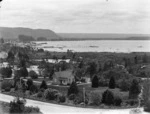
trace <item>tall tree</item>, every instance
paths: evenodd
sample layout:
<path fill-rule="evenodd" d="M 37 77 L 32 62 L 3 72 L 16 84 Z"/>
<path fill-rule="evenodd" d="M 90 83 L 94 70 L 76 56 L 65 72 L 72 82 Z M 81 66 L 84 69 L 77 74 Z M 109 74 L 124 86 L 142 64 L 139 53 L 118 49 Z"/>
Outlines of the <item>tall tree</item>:
<path fill-rule="evenodd" d="M 142 91 L 141 90 L 139 83 L 137 79 L 133 79 L 133 80 L 130 87 L 129 92 L 129 98 L 137 98 L 138 94 Z"/>
<path fill-rule="evenodd" d="M 43 80 L 40 86 L 40 89 L 47 89 L 47 85 L 45 81 Z"/>
<path fill-rule="evenodd" d="M 79 91 L 77 86 L 76 82 L 72 82 L 72 83 L 69 88 L 68 91 L 68 96 L 72 94 L 78 94 Z"/>
<path fill-rule="evenodd" d="M 136 55 L 134 58 L 134 63 L 137 64 L 138 62 L 138 57 Z"/>
<path fill-rule="evenodd" d="M 25 66 L 20 69 L 21 71 L 21 76 L 25 78 L 26 77 L 28 76 L 28 72 Z"/>
<path fill-rule="evenodd" d="M 90 61 L 89 66 L 87 70 L 87 73 L 88 71 L 92 80 L 92 77 L 95 73 L 96 75 L 97 69 L 97 64 L 95 62 L 91 62 Z"/>
<path fill-rule="evenodd" d="M 94 88 L 98 88 L 99 84 L 98 78 L 96 74 L 92 80 L 92 87 Z"/>
<path fill-rule="evenodd" d="M 109 87 L 110 89 L 114 89 L 115 87 L 115 79 L 113 75 L 110 79 L 109 83 Z"/>

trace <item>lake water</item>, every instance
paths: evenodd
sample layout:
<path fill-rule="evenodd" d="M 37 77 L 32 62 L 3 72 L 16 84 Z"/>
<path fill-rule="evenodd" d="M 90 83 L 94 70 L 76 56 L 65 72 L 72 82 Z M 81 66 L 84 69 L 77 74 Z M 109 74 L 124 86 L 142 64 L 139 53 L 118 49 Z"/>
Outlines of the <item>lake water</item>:
<path fill-rule="evenodd" d="M 126 53 L 133 52 L 150 52 L 150 41 L 148 40 L 86 40 L 88 41 L 84 40 L 86 41 L 51 41 L 43 42 L 45 41 L 37 42 L 36 41 L 38 49 L 39 48 L 43 48 L 44 50 L 60 52 L 66 52 L 68 49 L 73 51 L 76 52 L 128 52 Z"/>

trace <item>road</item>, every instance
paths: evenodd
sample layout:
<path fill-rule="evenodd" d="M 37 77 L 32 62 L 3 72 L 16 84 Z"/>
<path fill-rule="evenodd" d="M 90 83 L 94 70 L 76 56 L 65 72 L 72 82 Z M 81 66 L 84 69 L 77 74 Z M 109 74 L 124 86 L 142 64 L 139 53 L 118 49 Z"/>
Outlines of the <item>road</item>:
<path fill-rule="evenodd" d="M 32 100 L 26 99 L 27 103 L 26 102 L 26 106 L 32 106 L 36 107 L 36 106 L 40 108 L 41 112 L 44 114 L 70 114 L 70 113 L 77 114 L 75 113 L 82 114 L 133 114 L 133 110 L 132 112 L 133 109 L 99 109 L 85 108 L 73 107 L 61 105 L 54 104 L 41 102 L 39 101 Z M 13 100 L 14 98 L 15 97 L 11 96 L 0 93 L 0 101 L 9 102 Z M 149 113 L 143 112 L 143 108 L 140 108 L 141 113 L 137 113 L 140 114 L 147 114 Z"/>

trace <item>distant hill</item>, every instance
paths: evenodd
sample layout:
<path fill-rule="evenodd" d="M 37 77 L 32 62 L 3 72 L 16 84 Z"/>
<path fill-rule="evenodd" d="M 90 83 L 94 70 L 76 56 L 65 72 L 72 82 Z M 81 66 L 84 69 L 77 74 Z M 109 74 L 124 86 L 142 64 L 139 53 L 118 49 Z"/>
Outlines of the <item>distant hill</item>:
<path fill-rule="evenodd" d="M 62 37 L 63 40 L 150 40 L 150 34 L 119 34 L 103 33 L 56 33 L 61 37 Z"/>
<path fill-rule="evenodd" d="M 9 39 L 13 40 L 14 39 L 18 39 L 18 36 L 21 35 L 31 36 L 32 37 L 36 40 L 37 38 L 41 38 L 42 37 L 47 39 L 48 40 L 57 40 L 61 39 L 60 36 L 59 36 L 54 32 L 50 30 L 46 29 L 37 29 L 23 28 L 19 27 L 17 28 L 1 27 L 0 28 L 0 37 L 3 37 L 5 39 Z"/>

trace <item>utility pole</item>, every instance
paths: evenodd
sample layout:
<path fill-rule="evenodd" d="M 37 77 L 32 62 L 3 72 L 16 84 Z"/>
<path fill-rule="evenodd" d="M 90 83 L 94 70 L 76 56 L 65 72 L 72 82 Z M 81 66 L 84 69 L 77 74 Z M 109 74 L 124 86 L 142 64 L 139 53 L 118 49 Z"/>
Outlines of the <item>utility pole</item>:
<path fill-rule="evenodd" d="M 84 108 L 85 106 L 85 88 L 83 88 L 83 92 L 84 104 Z"/>

